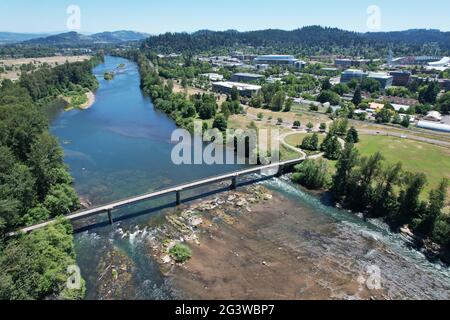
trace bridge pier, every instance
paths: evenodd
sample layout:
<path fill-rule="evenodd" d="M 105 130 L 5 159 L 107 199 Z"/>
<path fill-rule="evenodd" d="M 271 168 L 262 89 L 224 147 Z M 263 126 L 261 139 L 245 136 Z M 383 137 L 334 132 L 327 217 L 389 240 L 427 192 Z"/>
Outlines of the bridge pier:
<path fill-rule="evenodd" d="M 283 175 L 283 169 L 285 169 L 281 166 L 279 166 L 277 173 L 276 172 L 275 177 L 279 178 L 280 177 Z"/>
<path fill-rule="evenodd" d="M 109 222 L 111 226 L 112 224 L 113 226 L 114 222 L 112 215 L 112 211 L 111 210 L 107 210 Z"/>
<path fill-rule="evenodd" d="M 232 181 L 231 188 L 232 190 L 236 190 L 237 188 L 237 180 L 238 176 L 234 176 L 233 178 L 232 176 Z"/>
<path fill-rule="evenodd" d="M 176 205 L 179 206 L 181 205 L 181 190 L 177 190 L 176 193 Z"/>

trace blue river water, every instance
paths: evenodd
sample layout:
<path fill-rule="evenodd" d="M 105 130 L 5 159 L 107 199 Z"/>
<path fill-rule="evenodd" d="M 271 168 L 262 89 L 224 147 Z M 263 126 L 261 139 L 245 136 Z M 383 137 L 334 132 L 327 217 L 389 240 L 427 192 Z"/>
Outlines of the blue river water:
<path fill-rule="evenodd" d="M 173 131 L 177 129 L 173 121 L 163 113 L 155 109 L 150 99 L 141 93 L 138 68 L 134 63 L 118 57 L 106 57 L 105 63 L 98 66 L 93 71 L 100 83 L 94 105 L 88 110 L 76 110 L 59 113 L 53 122 L 51 132 L 59 138 L 65 152 L 65 160 L 75 180 L 75 188 L 80 196 L 94 205 L 98 205 L 175 185 L 240 169 L 238 165 L 209 166 L 205 165 L 179 166 L 172 163 L 171 154 L 174 144 L 170 140 Z M 78 262 L 87 286 L 87 299 L 102 299 L 103 289 L 98 284 L 104 270 L 99 270 L 99 261 L 115 248 L 126 254 L 136 267 L 133 275 L 134 288 L 119 298 L 136 299 L 173 299 L 178 297 L 177 291 L 160 272 L 159 268 L 149 255 L 145 243 L 134 237 L 124 239 L 117 236 L 117 228 L 141 228 L 159 219 L 162 211 L 149 209 L 167 204 L 175 199 L 162 199 L 158 202 L 145 203 L 115 212 L 115 218 L 132 216 L 112 227 L 97 220 L 91 228 L 82 229 L 74 236 Z M 387 259 L 384 252 L 380 253 L 380 264 L 384 264 L 386 276 L 394 282 L 408 281 L 412 271 L 403 265 L 404 258 L 427 275 L 420 279 L 420 286 L 427 288 L 438 298 L 449 298 L 448 286 L 442 285 L 449 282 L 449 271 L 445 267 L 429 263 L 421 253 L 407 247 L 401 237 L 390 233 L 384 227 L 365 222 L 350 213 L 324 206 L 319 200 L 295 187 L 286 180 L 275 179 L 265 184 L 273 190 L 282 193 L 296 203 L 299 211 L 306 210 L 315 214 L 319 220 L 325 217 L 334 221 L 344 231 L 337 243 L 345 236 L 346 242 L 341 245 L 346 250 L 352 251 L 352 242 L 368 235 L 396 252 L 396 260 Z M 116 69 L 122 63 L 126 67 L 118 71 L 113 81 L 103 80 L 104 72 Z M 436 291 L 430 290 L 434 286 L 440 286 Z M 339 259 L 343 257 L 335 257 L 330 254 L 330 258 Z M 351 254 L 343 258 L 353 258 Z"/>

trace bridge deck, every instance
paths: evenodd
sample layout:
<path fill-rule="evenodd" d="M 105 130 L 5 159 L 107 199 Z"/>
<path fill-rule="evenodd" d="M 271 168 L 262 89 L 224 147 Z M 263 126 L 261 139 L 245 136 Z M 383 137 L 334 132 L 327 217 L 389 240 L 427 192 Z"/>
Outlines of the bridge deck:
<path fill-rule="evenodd" d="M 223 181 L 225 180 L 238 178 L 238 177 L 256 173 L 263 170 L 268 170 L 297 164 L 305 160 L 305 157 L 297 159 L 286 161 L 274 164 L 264 166 L 260 166 L 223 175 L 204 179 L 194 182 L 185 184 L 154 192 L 122 200 L 108 204 L 93 208 L 81 211 L 65 216 L 66 219 L 70 221 L 74 221 L 86 218 L 107 212 L 110 216 L 112 210 L 154 198 L 174 193 L 178 194 L 182 191 L 196 188 L 202 186 Z M 9 234 L 12 236 L 18 233 L 28 233 L 43 228 L 56 221 L 55 219 L 49 221 L 24 228 L 17 232 Z M 111 216 L 110 219 L 112 221 Z"/>

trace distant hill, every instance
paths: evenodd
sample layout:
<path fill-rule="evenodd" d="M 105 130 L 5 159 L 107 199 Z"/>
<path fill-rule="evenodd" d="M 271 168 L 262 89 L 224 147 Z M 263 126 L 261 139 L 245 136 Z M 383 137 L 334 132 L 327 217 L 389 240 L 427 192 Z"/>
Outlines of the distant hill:
<path fill-rule="evenodd" d="M 104 41 L 109 43 L 126 42 L 135 41 L 139 41 L 149 37 L 149 34 L 142 33 L 131 31 L 116 31 L 114 32 L 108 32 L 98 33 L 91 36 L 92 37 L 98 41 Z"/>
<path fill-rule="evenodd" d="M 20 33 L 4 32 L 0 32 L 0 44 L 6 44 L 17 43 L 33 39 L 40 38 L 48 36 L 48 34 L 34 34 Z"/>
<path fill-rule="evenodd" d="M 170 33 L 149 37 L 143 44 L 143 48 L 164 53 L 191 51 L 196 52 L 215 51 L 235 49 L 244 49 L 249 46 L 259 48 L 261 52 L 300 54 L 310 55 L 321 54 L 330 54 L 360 56 L 376 57 L 387 54 L 388 50 L 392 49 L 396 55 L 413 54 L 448 54 L 450 50 L 450 32 L 442 32 L 438 30 L 410 30 L 398 32 L 360 33 L 333 28 L 328 28 L 317 26 L 311 26 L 291 31 L 271 29 L 258 31 L 240 32 L 233 30 L 218 32 L 203 30 L 192 34 L 184 33 Z"/>
<path fill-rule="evenodd" d="M 29 46 L 41 46 L 64 47 L 87 47 L 99 44 L 116 44 L 142 40 L 148 37 L 150 35 L 131 31 L 117 31 L 115 32 L 106 32 L 89 35 L 86 35 L 75 32 L 71 32 L 65 33 L 44 37 L 31 39 L 20 43 L 20 45 Z"/>

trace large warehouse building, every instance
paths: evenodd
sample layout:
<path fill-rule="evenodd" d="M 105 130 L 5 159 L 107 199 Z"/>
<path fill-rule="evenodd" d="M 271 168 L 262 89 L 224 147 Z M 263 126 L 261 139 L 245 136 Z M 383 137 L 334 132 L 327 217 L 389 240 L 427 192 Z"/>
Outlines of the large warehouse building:
<path fill-rule="evenodd" d="M 261 89 L 262 87 L 258 85 L 247 84 L 243 83 L 233 82 L 216 82 L 211 85 L 213 86 L 212 87 L 213 91 L 225 94 L 231 94 L 232 88 L 235 87 L 237 88 L 241 96 L 251 97 L 254 94 L 258 93 Z"/>

